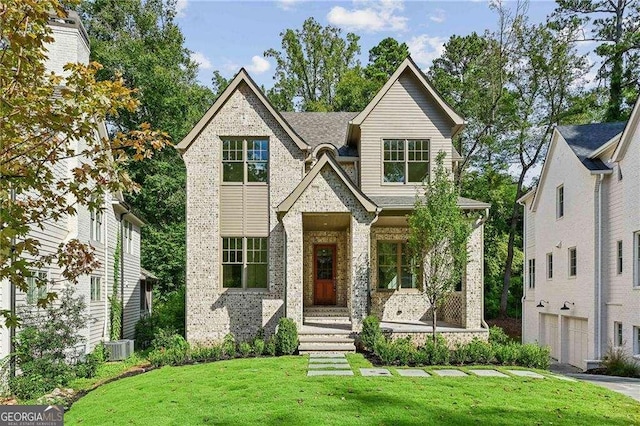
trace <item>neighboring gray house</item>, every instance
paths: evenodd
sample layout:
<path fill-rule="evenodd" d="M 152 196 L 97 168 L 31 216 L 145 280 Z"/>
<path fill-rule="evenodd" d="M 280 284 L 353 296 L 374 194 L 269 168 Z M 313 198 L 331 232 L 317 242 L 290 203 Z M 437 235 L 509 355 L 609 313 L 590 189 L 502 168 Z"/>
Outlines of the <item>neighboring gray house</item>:
<path fill-rule="evenodd" d="M 41 254 L 53 253 L 61 242 L 76 238 L 95 247 L 96 257 L 102 265 L 90 275 L 80 277 L 75 289 L 77 295 L 83 296 L 87 309 L 86 314 L 88 318 L 85 328 L 81 332 L 85 340 L 84 350 L 89 353 L 98 342 L 109 340 L 109 305 L 108 298 L 113 288 L 115 252 L 118 233 L 122 235 L 122 248 L 120 257 L 119 292 L 124 307 L 123 318 L 123 338 L 130 339 L 134 338 L 135 325 L 142 315 L 150 314 L 151 304 L 151 283 L 155 277 L 140 268 L 140 228 L 144 223 L 132 213 L 121 194 L 108 194 L 103 201 L 103 211 L 91 213 L 85 206 L 79 206 L 76 215 L 64 217 L 56 221 L 48 221 L 42 229 L 34 228 L 30 235 L 39 241 Z M 76 12 L 69 12 L 68 18 L 52 17 L 50 21 L 54 40 L 48 47 L 47 69 L 59 75 L 64 75 L 63 64 L 75 62 L 89 63 L 89 40 Z M 57 265 L 53 264 L 46 268 L 32 271 L 34 275 L 47 280 L 50 284 L 45 288 L 37 288 L 34 279 L 27 280 L 30 286 L 26 293 L 17 290 L 14 302 L 17 310 L 22 306 L 36 305 L 38 299 L 48 291 L 60 291 L 66 284 Z M 61 178 L 73 179 L 71 170 L 81 162 L 89 162 L 86 158 L 73 157 L 57 163 L 54 172 Z M 0 281 L 0 309 L 11 310 L 11 283 Z M 10 330 L 3 326 L 0 330 L 0 359 L 10 354 Z M 83 140 L 71 142 L 76 151 L 82 150 Z M 101 124 L 98 137 L 106 137 L 106 128 Z"/>
<path fill-rule="evenodd" d="M 537 189 L 523 196 L 520 201 L 525 207 L 524 227 L 525 275 L 523 306 L 523 340 L 548 345 L 554 358 L 584 369 L 594 364 L 590 361 L 601 360 L 609 346 L 622 347 L 630 354 L 640 358 L 640 134 L 639 130 L 640 106 L 638 102 L 628 123 L 608 123 L 558 127 L 554 132 Z"/>
<path fill-rule="evenodd" d="M 282 315 L 294 319 L 309 347 L 342 328 L 345 335 L 360 330 L 364 316 L 376 313 L 396 333 L 412 332 L 419 342 L 431 328 L 422 321 L 428 317 L 429 306 L 409 265 L 405 243 L 408 236 L 407 218 L 440 150 L 446 152 L 446 166 L 451 170 L 459 159 L 450 139 L 463 128 L 464 120 L 444 102 L 410 58 L 404 61 L 362 113 L 277 112 L 243 68 L 191 132 L 178 145 L 187 169 L 187 275 L 186 336 L 190 342 L 220 341 L 230 331 L 242 340 L 254 336 L 262 326 L 270 334 Z M 441 313 L 445 330 L 455 341 L 488 336 L 483 316 L 483 221 L 478 219 L 469 243 L 470 257 L 462 288 L 454 293 Z M 479 211 L 478 217 L 486 217 L 487 203 L 460 198 L 460 208 Z"/>

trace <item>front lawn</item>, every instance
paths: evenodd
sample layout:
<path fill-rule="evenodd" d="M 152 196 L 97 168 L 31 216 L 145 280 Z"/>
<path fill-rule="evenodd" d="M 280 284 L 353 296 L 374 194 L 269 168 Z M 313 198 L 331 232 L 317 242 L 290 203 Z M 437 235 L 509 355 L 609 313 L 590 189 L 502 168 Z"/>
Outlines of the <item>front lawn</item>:
<path fill-rule="evenodd" d="M 440 424 L 444 425 L 489 424 L 493 425 L 532 424 L 598 424 L 619 425 L 640 424 L 640 405 L 631 399 L 593 385 L 550 378 L 543 379 L 464 377 L 459 378 L 349 377 L 306 377 L 308 357 L 283 357 L 233 360 L 181 367 L 166 367 L 102 386 L 76 402 L 65 416 L 65 424 L 127 424 L 150 425 L 233 424 L 278 424 L 377 425 Z M 349 356 L 351 367 L 364 367 L 368 363 L 359 355 Z"/>

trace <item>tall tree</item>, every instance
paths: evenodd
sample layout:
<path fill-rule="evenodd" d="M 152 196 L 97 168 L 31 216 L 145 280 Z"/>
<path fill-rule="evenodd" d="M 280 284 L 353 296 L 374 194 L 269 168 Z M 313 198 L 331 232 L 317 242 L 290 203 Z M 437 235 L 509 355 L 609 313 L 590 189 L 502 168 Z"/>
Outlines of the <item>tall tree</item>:
<path fill-rule="evenodd" d="M 367 78 L 385 82 L 409 55 L 409 50 L 406 43 L 400 43 L 392 37 L 387 37 L 369 50 L 369 63 L 364 71 Z"/>
<path fill-rule="evenodd" d="M 582 33 L 584 27 L 591 30 L 592 37 L 585 39 L 599 43 L 594 51 L 602 58 L 602 63 L 598 71 L 598 78 L 607 80 L 609 92 L 605 116 L 606 121 L 620 121 L 628 115 L 637 97 L 640 87 L 639 77 L 640 73 L 640 1 L 634 0 L 557 0 L 558 7 L 555 12 L 556 25 L 561 28 L 571 27 L 578 28 Z"/>
<path fill-rule="evenodd" d="M 91 246 L 76 239 L 62 242 L 53 253 L 42 251 L 40 242 L 30 231 L 36 228 L 42 229 L 53 221 L 75 214 L 80 205 L 94 211 L 102 207 L 100 200 L 105 193 L 130 190 L 136 187 L 123 168 L 132 160 L 142 160 L 152 155 L 153 149 L 162 148 L 167 142 L 164 134 L 151 131 L 147 124 L 115 133 L 111 139 L 99 137 L 100 126 L 107 117 L 119 113 L 135 114 L 139 104 L 121 77 L 97 82 L 96 75 L 102 67 L 98 64 L 66 64 L 66 77 L 47 72 L 44 63 L 47 53 L 45 44 L 53 41 L 48 23 L 51 12 L 61 18 L 66 17 L 66 8 L 75 6 L 77 2 L 49 0 L 29 2 L 11 0 L 0 8 L 0 119 L 0 275 L 0 281 L 8 280 L 20 290 L 27 292 L 27 279 L 32 271 L 55 265 L 61 269 L 63 280 L 75 283 L 80 275 L 87 274 L 99 266 Z M 37 303 L 43 307 L 57 296 L 51 291 Z M 72 179 L 59 173 L 61 168 L 71 167 Z M 7 325 L 15 325 L 16 317 L 10 317 Z M 8 318 L 10 312 L 1 312 Z M 46 283 L 38 280 L 39 287 Z"/>
<path fill-rule="evenodd" d="M 355 56 L 360 53 L 359 37 L 349 32 L 344 39 L 340 29 L 332 26 L 322 27 L 314 18 L 308 18 L 303 24 L 302 29 L 288 29 L 281 33 L 282 41 L 282 50 L 270 49 L 264 52 L 264 56 L 274 58 L 277 63 L 274 86 L 267 94 L 278 110 L 288 111 L 299 109 L 306 111 L 331 111 L 335 109 L 336 86 L 342 77 L 349 69 L 358 64 Z"/>
<path fill-rule="evenodd" d="M 184 47 L 184 37 L 174 21 L 176 0 L 124 0 L 115 2 L 110 0 L 84 1 L 80 10 L 91 41 L 91 57 L 105 65 L 99 76 L 106 79 L 120 73 L 129 87 L 138 87 L 136 95 L 142 107 L 134 113 L 123 113 L 109 117 L 111 126 L 116 129 L 130 129 L 145 121 L 167 132 L 175 142 L 181 140 L 214 101 L 214 92 L 196 81 L 197 66 L 190 58 L 190 51 Z M 142 265 L 156 274 L 160 279 L 158 287 L 161 294 L 177 289 L 184 285 L 185 269 L 185 190 L 186 174 L 183 163 L 175 149 L 166 149 L 152 161 L 129 167 L 130 174 L 141 187 L 141 191 L 130 199 L 132 205 L 147 223 L 142 232 Z"/>
<path fill-rule="evenodd" d="M 437 155 L 434 179 L 425 185 L 424 197 L 417 197 L 414 211 L 407 217 L 410 231 L 408 242 L 415 271 L 422 274 L 422 290 L 430 304 L 432 319 L 433 340 L 436 344 L 437 312 L 460 280 L 467 263 L 467 243 L 471 230 L 470 223 L 457 204 L 458 191 L 443 164 L 445 155 L 442 151 Z"/>

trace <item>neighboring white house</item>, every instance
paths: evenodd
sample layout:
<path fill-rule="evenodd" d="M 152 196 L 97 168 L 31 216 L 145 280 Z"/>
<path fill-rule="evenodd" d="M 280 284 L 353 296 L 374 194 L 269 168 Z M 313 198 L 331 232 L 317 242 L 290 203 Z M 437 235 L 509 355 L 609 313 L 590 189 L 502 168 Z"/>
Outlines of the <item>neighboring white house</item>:
<path fill-rule="evenodd" d="M 640 102 L 636 105 L 628 123 L 609 123 L 574 126 L 559 126 L 554 132 L 538 186 L 519 200 L 525 207 L 524 223 L 525 275 L 523 305 L 523 340 L 548 345 L 554 358 L 584 369 L 593 365 L 592 360 L 601 360 L 610 346 L 623 347 L 629 353 L 640 358 L 640 160 Z"/>
<path fill-rule="evenodd" d="M 123 319 L 123 338 L 133 339 L 135 326 L 141 315 L 151 311 L 149 276 L 140 266 L 140 228 L 144 223 L 131 213 L 121 194 L 105 196 L 102 212 L 91 213 L 86 207 L 80 206 L 76 215 L 64 217 L 57 221 L 50 220 L 42 230 L 34 228 L 30 235 L 39 241 L 41 254 L 53 253 L 61 242 L 77 238 L 82 242 L 91 244 L 95 249 L 95 253 L 102 266 L 89 276 L 81 276 L 76 287 L 76 294 L 83 296 L 87 307 L 88 320 L 82 334 L 86 340 L 84 349 L 89 352 L 100 341 L 109 340 L 109 309 L 108 296 L 112 294 L 114 279 L 114 263 L 118 233 L 122 234 L 122 248 L 119 263 L 118 293 L 122 298 L 124 308 Z M 72 62 L 89 63 L 89 40 L 77 14 L 71 12 L 67 19 L 52 18 L 50 24 L 53 31 L 54 42 L 48 46 L 47 70 L 63 75 L 63 65 Z M 66 285 L 56 264 L 32 273 L 44 278 L 51 283 L 48 288 L 36 288 L 34 280 L 30 280 L 31 287 L 27 293 L 17 291 L 14 302 L 17 309 L 24 305 L 34 304 L 47 291 L 59 291 Z M 72 179 L 71 170 L 85 158 L 75 158 L 57 163 L 55 171 L 60 177 Z M 1 282 L 0 287 L 0 309 L 10 310 L 12 303 L 12 287 L 9 282 Z M 0 358 L 10 354 L 10 330 L 5 327 L 0 327 Z M 98 137 L 106 135 L 106 128 L 102 124 Z M 74 141 L 75 149 L 81 149 L 82 141 Z"/>

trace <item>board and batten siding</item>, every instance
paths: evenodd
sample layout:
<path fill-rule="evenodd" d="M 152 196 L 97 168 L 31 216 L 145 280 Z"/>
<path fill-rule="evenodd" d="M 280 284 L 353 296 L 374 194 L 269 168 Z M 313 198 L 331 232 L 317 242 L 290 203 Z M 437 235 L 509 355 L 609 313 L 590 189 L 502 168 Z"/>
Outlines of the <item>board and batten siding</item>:
<path fill-rule="evenodd" d="M 220 233 L 222 237 L 238 237 L 242 236 L 253 237 L 269 236 L 269 185 L 226 185 L 222 184 L 220 188 Z"/>
<path fill-rule="evenodd" d="M 453 123 L 437 105 L 435 100 L 427 92 L 410 72 L 404 72 L 365 119 L 361 126 L 360 156 L 361 160 L 360 171 L 361 188 L 366 195 L 415 195 L 418 184 L 382 184 L 382 144 L 384 139 L 430 139 L 430 169 L 432 174 L 437 154 L 441 151 L 446 152 L 447 158 L 451 158 L 452 151 L 451 136 Z"/>

